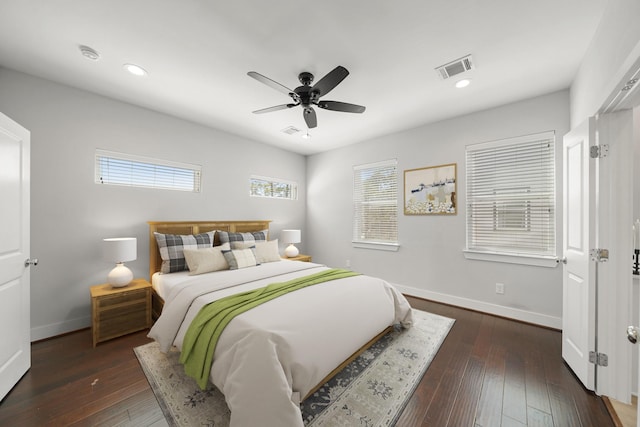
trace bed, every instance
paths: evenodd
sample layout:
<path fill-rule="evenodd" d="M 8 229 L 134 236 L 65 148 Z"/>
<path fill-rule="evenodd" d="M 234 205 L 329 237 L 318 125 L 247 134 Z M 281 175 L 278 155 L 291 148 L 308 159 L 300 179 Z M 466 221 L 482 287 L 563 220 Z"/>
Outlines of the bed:
<path fill-rule="evenodd" d="M 224 395 L 231 412 L 231 427 L 254 426 L 303 426 L 299 403 L 394 325 L 411 326 L 411 309 L 407 301 L 393 286 L 381 279 L 360 275 L 321 283 L 298 290 L 267 302 L 237 316 L 225 328 L 218 341 L 209 377 L 211 381 Z M 329 267 L 314 263 L 275 259 L 255 266 L 190 275 L 185 271 L 160 274 L 162 260 L 155 233 L 193 236 L 214 231 L 213 246 L 221 246 L 220 236 L 266 232 L 263 246 L 267 246 L 269 221 L 213 221 L 209 222 L 150 222 L 150 272 L 154 289 L 154 310 L 158 318 L 148 335 L 158 342 L 162 352 L 174 346 L 181 350 L 188 326 L 203 306 L 220 298 L 268 285 L 326 271 Z"/>

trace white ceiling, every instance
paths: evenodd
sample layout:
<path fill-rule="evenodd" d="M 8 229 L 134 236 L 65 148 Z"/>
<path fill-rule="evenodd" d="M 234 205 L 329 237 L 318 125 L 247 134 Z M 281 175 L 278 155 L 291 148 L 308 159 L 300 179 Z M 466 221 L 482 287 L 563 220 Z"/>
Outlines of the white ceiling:
<path fill-rule="evenodd" d="M 311 154 L 452 117 L 568 88 L 572 81 L 605 8 L 607 0 L 394 0 L 241 0 L 225 1 L 203 0 L 0 0 L 0 65 L 189 120 L 303 154 Z M 364 114 L 342 113 L 317 109 L 318 127 L 311 130 L 309 140 L 280 132 L 289 125 L 307 131 L 300 107 L 259 115 L 251 111 L 291 101 L 287 96 L 247 76 L 247 71 L 256 71 L 288 87 L 296 88 L 300 71 L 310 71 L 319 79 L 338 65 L 346 67 L 351 74 L 325 98 L 367 106 Z M 434 68 L 471 53 L 476 68 L 466 73 L 473 83 L 465 89 L 454 88 L 455 79 L 441 80 Z M 135 63 L 148 70 L 148 77 L 136 78 L 122 70 L 123 63 Z M 95 63 L 80 55 L 78 45 L 88 45 L 100 53 L 101 59 Z"/>

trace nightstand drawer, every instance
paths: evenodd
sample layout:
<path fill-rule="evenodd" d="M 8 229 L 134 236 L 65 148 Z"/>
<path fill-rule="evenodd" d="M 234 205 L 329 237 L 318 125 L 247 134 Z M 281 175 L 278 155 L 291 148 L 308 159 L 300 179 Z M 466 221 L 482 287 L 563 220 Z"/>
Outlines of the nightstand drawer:
<path fill-rule="evenodd" d="M 126 303 L 111 309 L 106 309 L 99 312 L 97 320 L 97 341 L 102 341 L 129 333 L 144 329 L 148 327 L 147 304 L 146 299 L 135 302 Z"/>
<path fill-rule="evenodd" d="M 145 305 L 148 292 L 146 289 L 137 289 L 139 290 L 134 290 L 123 292 L 116 294 L 103 296 L 98 299 L 97 302 L 99 308 L 105 310 L 111 308 L 116 308 L 123 304 L 130 304 L 136 302 L 140 302 Z"/>

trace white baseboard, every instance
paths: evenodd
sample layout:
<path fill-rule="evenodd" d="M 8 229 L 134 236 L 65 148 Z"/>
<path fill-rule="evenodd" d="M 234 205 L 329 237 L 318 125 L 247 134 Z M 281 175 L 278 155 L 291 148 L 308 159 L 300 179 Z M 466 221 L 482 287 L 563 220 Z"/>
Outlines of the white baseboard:
<path fill-rule="evenodd" d="M 91 318 L 87 316 L 53 324 L 45 325 L 31 328 L 31 342 L 32 342 L 48 338 L 85 328 L 91 326 Z"/>
<path fill-rule="evenodd" d="M 521 321 L 560 330 L 562 329 L 562 318 L 524 310 L 474 300 L 446 294 L 394 284 L 397 289 L 404 294 L 464 308 Z"/>

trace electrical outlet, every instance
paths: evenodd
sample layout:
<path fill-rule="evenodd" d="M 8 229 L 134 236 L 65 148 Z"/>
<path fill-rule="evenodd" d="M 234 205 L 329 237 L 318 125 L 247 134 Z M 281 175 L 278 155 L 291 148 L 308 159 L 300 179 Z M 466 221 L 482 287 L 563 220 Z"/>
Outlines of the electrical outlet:
<path fill-rule="evenodd" d="M 502 283 L 496 283 L 496 287 L 495 290 L 496 294 L 504 294 L 505 290 L 505 285 Z"/>
<path fill-rule="evenodd" d="M 347 259 L 345 264 L 347 269 L 350 269 L 351 267 L 351 263 L 349 259 Z"/>

